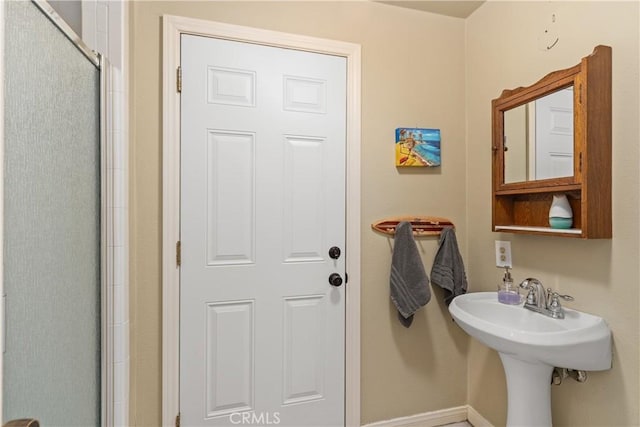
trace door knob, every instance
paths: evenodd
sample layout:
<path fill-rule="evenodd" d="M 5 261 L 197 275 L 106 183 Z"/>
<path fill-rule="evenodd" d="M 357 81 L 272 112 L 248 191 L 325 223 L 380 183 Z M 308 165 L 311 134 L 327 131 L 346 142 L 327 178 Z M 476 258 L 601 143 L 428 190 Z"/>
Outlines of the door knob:
<path fill-rule="evenodd" d="M 338 259 L 340 257 L 341 253 L 340 247 L 334 246 L 329 249 L 329 254 L 330 258 L 334 259 Z"/>
<path fill-rule="evenodd" d="M 329 281 L 330 285 L 335 286 L 333 287 L 338 287 L 342 285 L 343 281 L 342 277 L 337 273 L 332 273 L 329 277 Z"/>

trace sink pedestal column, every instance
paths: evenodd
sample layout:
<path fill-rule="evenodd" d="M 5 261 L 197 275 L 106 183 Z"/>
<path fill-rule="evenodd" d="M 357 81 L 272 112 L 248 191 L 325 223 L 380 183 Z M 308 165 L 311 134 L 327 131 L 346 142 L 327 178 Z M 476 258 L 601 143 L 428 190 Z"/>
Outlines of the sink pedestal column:
<path fill-rule="evenodd" d="M 540 363 L 523 361 L 507 354 L 499 353 L 506 376 L 508 400 L 507 426 L 512 427 L 516 426 L 521 427 L 529 426 L 542 427 L 552 427 L 551 408 L 551 379 L 553 367 Z"/>

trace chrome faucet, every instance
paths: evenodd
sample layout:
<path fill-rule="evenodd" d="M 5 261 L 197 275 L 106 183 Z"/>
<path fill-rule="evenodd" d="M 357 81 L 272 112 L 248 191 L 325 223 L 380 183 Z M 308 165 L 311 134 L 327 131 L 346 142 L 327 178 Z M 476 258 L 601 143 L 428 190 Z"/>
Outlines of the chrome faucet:
<path fill-rule="evenodd" d="M 560 303 L 560 297 L 566 301 L 572 301 L 575 299 L 568 295 L 562 295 L 549 288 L 545 291 L 544 287 L 538 279 L 532 278 L 527 278 L 520 283 L 520 287 L 528 290 L 524 308 L 537 312 L 556 319 L 564 319 L 565 313 Z"/>

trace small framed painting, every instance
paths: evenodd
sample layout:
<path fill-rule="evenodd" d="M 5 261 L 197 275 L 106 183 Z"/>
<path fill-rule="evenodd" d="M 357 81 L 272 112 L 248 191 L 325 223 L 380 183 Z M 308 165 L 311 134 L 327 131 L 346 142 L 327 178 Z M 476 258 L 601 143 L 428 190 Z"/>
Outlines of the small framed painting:
<path fill-rule="evenodd" d="M 436 167 L 441 165 L 441 158 L 440 143 L 441 141 L 439 129 L 414 128 L 398 128 L 395 132 L 395 161 L 396 167 Z"/>

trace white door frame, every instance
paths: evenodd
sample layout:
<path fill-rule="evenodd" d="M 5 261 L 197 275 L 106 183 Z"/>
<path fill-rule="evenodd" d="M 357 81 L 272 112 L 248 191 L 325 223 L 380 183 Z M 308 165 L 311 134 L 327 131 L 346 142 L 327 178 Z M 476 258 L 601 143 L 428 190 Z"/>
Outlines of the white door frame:
<path fill-rule="evenodd" d="M 167 15 L 163 15 L 163 222 L 162 282 L 163 289 L 162 354 L 162 421 L 165 426 L 173 426 L 179 411 L 179 269 L 176 262 L 176 245 L 180 238 L 180 98 L 176 90 L 177 69 L 180 64 L 180 34 L 191 34 L 293 49 L 345 57 L 347 61 L 347 90 L 346 239 L 346 269 L 349 281 L 346 285 L 345 366 L 345 425 L 360 427 L 360 180 L 360 118 L 361 50 L 357 44 L 252 28 L 210 21 Z"/>

